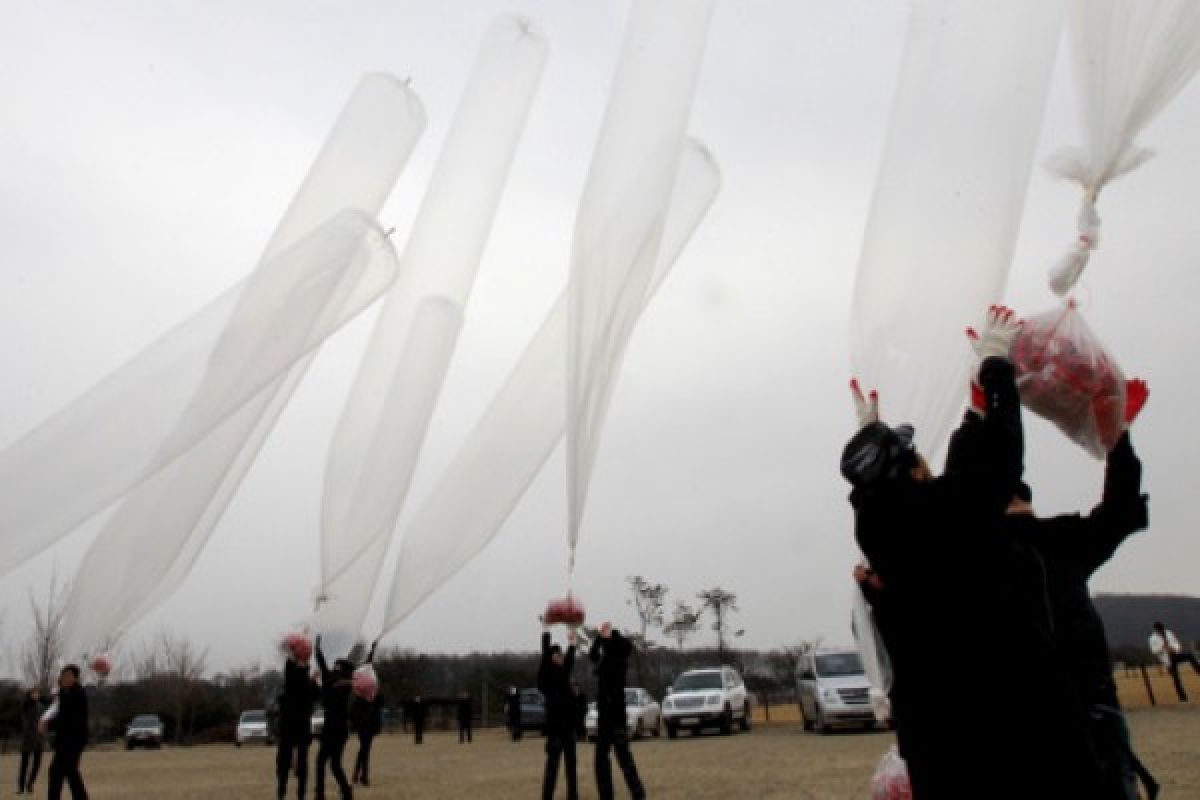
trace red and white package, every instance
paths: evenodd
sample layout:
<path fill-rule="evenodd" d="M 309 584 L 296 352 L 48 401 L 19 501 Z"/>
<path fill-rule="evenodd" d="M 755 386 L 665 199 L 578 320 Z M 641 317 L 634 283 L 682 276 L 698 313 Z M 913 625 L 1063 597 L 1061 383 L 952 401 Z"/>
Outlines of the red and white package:
<path fill-rule="evenodd" d="M 112 667 L 112 658 L 107 654 L 100 654 L 91 659 L 89 667 L 101 678 L 105 678 L 111 673 Z"/>
<path fill-rule="evenodd" d="M 1013 345 L 1011 356 L 1016 369 L 1018 387 L 1024 407 L 1053 423 L 1071 439 L 1097 458 L 1104 459 L 1125 430 L 1126 381 L 1122 371 L 1087 325 L 1072 300 L 1065 306 L 1026 320 Z"/>
<path fill-rule="evenodd" d="M 352 677 L 352 690 L 355 695 L 364 699 L 369 702 L 374 700 L 378 692 L 378 679 L 372 664 L 364 664 L 355 670 Z"/>
<path fill-rule="evenodd" d="M 313 651 L 312 641 L 308 633 L 304 631 L 294 631 L 285 635 L 281 641 L 281 650 L 288 656 L 300 663 L 306 663 L 311 659 Z"/>
<path fill-rule="evenodd" d="M 899 754 L 897 747 L 893 745 L 881 758 L 871 782 L 871 800 L 912 800 L 913 796 L 905 761 Z"/>
<path fill-rule="evenodd" d="M 566 597 L 552 600 L 548 603 L 543 616 L 544 623 L 548 625 L 559 624 L 575 627 L 582 625 L 585 620 L 585 611 L 583 605 L 569 592 Z"/>

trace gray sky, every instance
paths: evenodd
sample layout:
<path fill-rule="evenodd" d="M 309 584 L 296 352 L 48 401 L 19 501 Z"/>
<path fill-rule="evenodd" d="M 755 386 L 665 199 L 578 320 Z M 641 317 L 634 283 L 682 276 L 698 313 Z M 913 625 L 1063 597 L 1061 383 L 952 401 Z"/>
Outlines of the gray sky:
<path fill-rule="evenodd" d="M 406 231 L 486 25 L 497 14 L 518 10 L 537 19 L 551 42 L 550 60 L 468 310 L 467 319 L 410 497 L 410 511 L 424 496 L 565 283 L 572 224 L 618 51 L 627 2 L 403 0 L 399 2 L 144 2 L 9 4 L 0 33 L 0 358 L 6 377 L 0 415 L 0 446 L 15 438 L 247 273 L 359 75 L 378 70 L 411 77 L 431 122 L 381 219 Z M 580 548 L 576 588 L 594 616 L 631 624 L 623 578 L 639 572 L 686 599 L 716 583 L 738 592 L 746 644 L 768 648 L 815 636 L 845 642 L 854 547 L 837 457 L 854 421 L 846 395 L 850 291 L 903 41 L 907 5 L 869 0 L 721 0 L 715 18 L 690 130 L 709 144 L 724 171 L 724 192 L 643 320 L 630 348 L 604 436 Z M 1087 317 L 1127 370 L 1148 378 L 1153 397 L 1136 434 L 1152 499 L 1152 526 L 1097 575 L 1094 588 L 1107 591 L 1196 592 L 1196 428 L 1189 422 L 1200 385 L 1190 368 L 1200 345 L 1193 309 L 1200 292 L 1199 160 L 1194 157 L 1200 92 L 1192 85 L 1143 136 L 1161 156 L 1109 189 L 1101 202 L 1104 239 L 1080 294 Z M 369 314 L 327 344 L 186 584 L 130 638 L 168 625 L 210 646 L 213 667 L 271 657 L 271 639 L 306 613 L 317 578 L 320 489 L 326 447 L 370 324 Z M 539 608 L 565 589 L 565 466 L 560 449 L 491 547 L 385 640 L 390 644 L 451 651 L 533 647 Z M 1026 314 L 1051 306 L 1044 271 L 1073 237 L 1076 191 L 1037 172 L 1033 179 L 1008 298 Z M 1043 513 L 1079 509 L 1097 501 L 1102 467 L 1044 423 L 1028 417 L 1030 478 Z M 27 589 L 74 568 L 94 523 L 0 582 L 5 639 L 25 633 Z M 1060 57 L 1039 154 L 1078 140 L 1065 61 Z"/>

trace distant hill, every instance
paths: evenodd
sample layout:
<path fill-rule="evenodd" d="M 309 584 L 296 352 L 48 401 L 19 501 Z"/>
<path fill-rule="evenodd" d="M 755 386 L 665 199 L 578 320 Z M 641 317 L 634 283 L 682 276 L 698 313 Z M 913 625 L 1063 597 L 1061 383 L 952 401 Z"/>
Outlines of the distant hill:
<path fill-rule="evenodd" d="M 1179 595 L 1125 594 L 1098 594 L 1093 600 L 1104 621 L 1110 645 L 1114 649 L 1131 646 L 1145 648 L 1153 621 L 1161 621 L 1184 641 L 1200 642 L 1200 597 Z"/>

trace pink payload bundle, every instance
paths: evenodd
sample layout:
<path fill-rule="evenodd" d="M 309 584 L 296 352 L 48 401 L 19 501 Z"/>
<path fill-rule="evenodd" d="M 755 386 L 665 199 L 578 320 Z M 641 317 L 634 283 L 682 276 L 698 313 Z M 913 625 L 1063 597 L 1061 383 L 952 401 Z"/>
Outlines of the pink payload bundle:
<path fill-rule="evenodd" d="M 364 664 L 355 670 L 352 677 L 352 690 L 355 695 L 364 699 L 369 702 L 374 700 L 378 692 L 378 678 L 372 665 Z"/>
<path fill-rule="evenodd" d="M 100 654 L 92 658 L 89 665 L 92 671 L 96 673 L 101 678 L 106 678 L 111 672 L 113 666 L 111 657 L 107 654 Z"/>
<path fill-rule="evenodd" d="M 585 620 L 585 611 L 583 605 L 569 592 L 566 597 L 552 600 L 548 603 L 542 619 L 546 625 L 562 624 L 572 627 L 579 627 Z"/>
<path fill-rule="evenodd" d="M 882 757 L 871 782 L 871 800 L 912 800 L 913 796 L 905 761 L 899 754 L 897 747 L 893 745 Z"/>
<path fill-rule="evenodd" d="M 287 656 L 300 663 L 306 663 L 311 659 L 313 651 L 312 641 L 308 633 L 304 631 L 294 631 L 285 635 L 281 641 L 281 649 Z"/>

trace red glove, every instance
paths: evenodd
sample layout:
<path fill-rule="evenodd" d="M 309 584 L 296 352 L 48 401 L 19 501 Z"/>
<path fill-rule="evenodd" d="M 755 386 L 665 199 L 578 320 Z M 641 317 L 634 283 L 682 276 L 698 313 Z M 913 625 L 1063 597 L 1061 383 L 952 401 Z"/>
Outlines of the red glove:
<path fill-rule="evenodd" d="M 1125 420 L 1126 426 L 1131 426 L 1142 410 L 1149 397 L 1149 391 L 1147 383 L 1138 377 L 1127 381 L 1126 388 Z"/>

